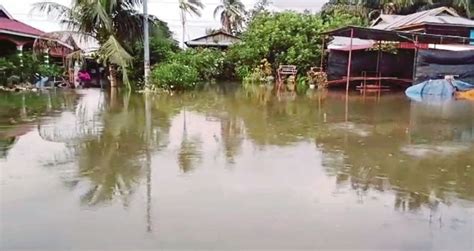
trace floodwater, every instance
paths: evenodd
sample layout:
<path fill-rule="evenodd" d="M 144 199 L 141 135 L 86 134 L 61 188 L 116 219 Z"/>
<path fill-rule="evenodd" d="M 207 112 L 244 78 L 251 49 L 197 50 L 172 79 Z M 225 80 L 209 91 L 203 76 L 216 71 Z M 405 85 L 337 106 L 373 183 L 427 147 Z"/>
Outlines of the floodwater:
<path fill-rule="evenodd" d="M 278 96 L 257 88 L 253 90 L 213 90 L 174 95 L 131 94 L 117 91 L 83 90 L 72 92 L 46 92 L 42 94 L 0 94 L 0 250 L 31 249 L 54 250 L 145 250 L 167 249 L 190 250 L 265 249 L 296 250 L 300 249 L 335 250 L 474 250 L 474 103 L 466 101 L 438 103 L 412 103 L 402 94 L 366 95 L 352 94 L 348 101 L 339 93 L 311 93 L 297 98 L 289 94 Z"/>

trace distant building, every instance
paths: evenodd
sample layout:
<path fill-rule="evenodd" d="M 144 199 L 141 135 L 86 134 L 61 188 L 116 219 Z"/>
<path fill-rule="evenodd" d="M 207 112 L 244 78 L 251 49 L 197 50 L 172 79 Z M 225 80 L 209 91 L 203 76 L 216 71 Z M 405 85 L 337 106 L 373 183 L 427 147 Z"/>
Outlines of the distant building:
<path fill-rule="evenodd" d="M 39 38 L 55 42 L 60 45 L 49 51 L 49 55 L 56 57 L 63 57 L 73 50 L 73 46 L 69 45 L 65 42 L 54 39 L 47 38 L 44 32 L 19 21 L 13 18 L 13 16 L 0 4 L 0 57 L 3 56 L 10 55 L 18 51 L 19 52 L 32 50 L 35 41 Z"/>
<path fill-rule="evenodd" d="M 460 16 L 452 9 L 445 7 L 433 9 L 419 12 L 408 15 L 385 15 L 383 14 L 372 23 L 372 28 L 386 30 L 407 31 L 441 35 L 449 35 L 454 36 L 469 37 L 471 31 L 474 27 L 474 21 Z"/>
<path fill-rule="evenodd" d="M 444 75 L 454 75 L 467 82 L 474 82 L 474 21 L 460 16 L 452 9 L 445 7 L 438 8 L 406 15 L 382 15 L 375 20 L 369 28 L 350 26 L 326 33 L 333 38 L 327 46 L 329 53 L 326 72 L 330 81 L 339 84 L 346 84 L 347 80 L 356 83 L 360 80 L 374 79 L 378 81 L 379 87 L 381 81 L 388 81 L 408 83 L 417 82 L 438 78 Z M 346 70 L 351 69 L 349 74 Z"/>
<path fill-rule="evenodd" d="M 239 42 L 240 40 L 239 38 L 231 34 L 227 33 L 223 31 L 218 31 L 211 34 L 204 36 L 185 42 L 186 46 L 193 48 L 201 47 L 206 48 L 214 48 L 227 49 L 227 48 L 235 43 Z"/>

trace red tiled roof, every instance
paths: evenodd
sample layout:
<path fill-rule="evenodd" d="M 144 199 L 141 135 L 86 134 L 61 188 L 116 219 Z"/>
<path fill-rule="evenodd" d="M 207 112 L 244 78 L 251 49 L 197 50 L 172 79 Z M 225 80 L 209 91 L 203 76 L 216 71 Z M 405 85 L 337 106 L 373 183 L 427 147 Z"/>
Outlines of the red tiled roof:
<path fill-rule="evenodd" d="M 44 32 L 16 20 L 5 18 L 0 18 L 0 30 L 5 30 L 9 31 L 23 34 L 27 35 L 40 36 L 44 34 Z"/>

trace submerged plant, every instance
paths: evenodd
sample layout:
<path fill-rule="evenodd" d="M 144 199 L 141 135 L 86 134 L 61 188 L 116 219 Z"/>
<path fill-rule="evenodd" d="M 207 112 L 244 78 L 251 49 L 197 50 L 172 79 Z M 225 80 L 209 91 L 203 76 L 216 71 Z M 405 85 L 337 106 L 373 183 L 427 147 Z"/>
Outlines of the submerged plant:
<path fill-rule="evenodd" d="M 193 89 L 196 85 L 198 81 L 198 73 L 196 69 L 187 65 L 180 64 L 175 62 L 158 65 L 152 72 L 152 79 L 155 85 L 159 88 L 169 90 L 184 90 Z"/>

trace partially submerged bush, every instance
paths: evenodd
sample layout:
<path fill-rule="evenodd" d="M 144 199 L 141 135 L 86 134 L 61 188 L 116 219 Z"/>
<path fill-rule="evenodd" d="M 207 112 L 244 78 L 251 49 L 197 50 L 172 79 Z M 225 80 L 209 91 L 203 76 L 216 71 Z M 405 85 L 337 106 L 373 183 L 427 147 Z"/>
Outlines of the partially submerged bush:
<path fill-rule="evenodd" d="M 197 70 L 201 81 L 209 81 L 218 78 L 223 73 L 224 69 L 224 63 L 225 55 L 222 51 L 214 49 L 188 49 L 186 50 L 175 54 L 171 57 L 170 61 L 190 66 Z"/>
<path fill-rule="evenodd" d="M 264 59 L 260 61 L 260 65 L 259 65 L 253 69 L 250 73 L 246 72 L 239 73 L 241 74 L 245 74 L 247 75 L 243 75 L 244 82 L 249 83 L 253 83 L 253 84 L 257 83 L 261 84 L 265 83 L 269 84 L 273 84 L 274 80 L 273 71 L 271 64 L 269 63 L 267 59 Z"/>
<path fill-rule="evenodd" d="M 314 85 L 318 86 L 319 89 L 324 88 L 326 88 L 328 83 L 327 74 L 321 70 L 311 69 L 312 70 L 308 71 L 307 76 L 309 80 L 310 84 L 314 84 Z"/>
<path fill-rule="evenodd" d="M 191 89 L 197 87 L 205 83 L 221 77 L 224 71 L 225 53 L 219 50 L 211 49 L 190 49 L 178 52 L 174 54 L 165 62 L 156 66 L 157 67 L 153 70 L 152 79 L 157 87 L 165 89 Z"/>
<path fill-rule="evenodd" d="M 175 62 L 161 64 L 154 68 L 152 72 L 152 79 L 154 84 L 159 88 L 170 90 L 186 90 L 195 88 L 197 83 L 199 80 L 199 73 L 195 68 L 188 65 L 183 64 Z"/>
<path fill-rule="evenodd" d="M 262 58 L 266 58 L 275 70 L 280 65 L 297 65 L 300 76 L 316 64 L 319 65 L 321 58 L 322 33 L 326 31 L 349 25 L 364 25 L 365 21 L 359 16 L 337 11 L 323 16 L 319 14 L 305 13 L 299 13 L 288 11 L 275 13 L 263 13 L 254 17 L 248 25 L 247 30 L 242 34 L 240 42 L 232 46 L 228 52 L 229 56 L 235 63 L 238 75 L 243 79 L 253 73 L 248 69 L 253 69 L 259 65 Z"/>

